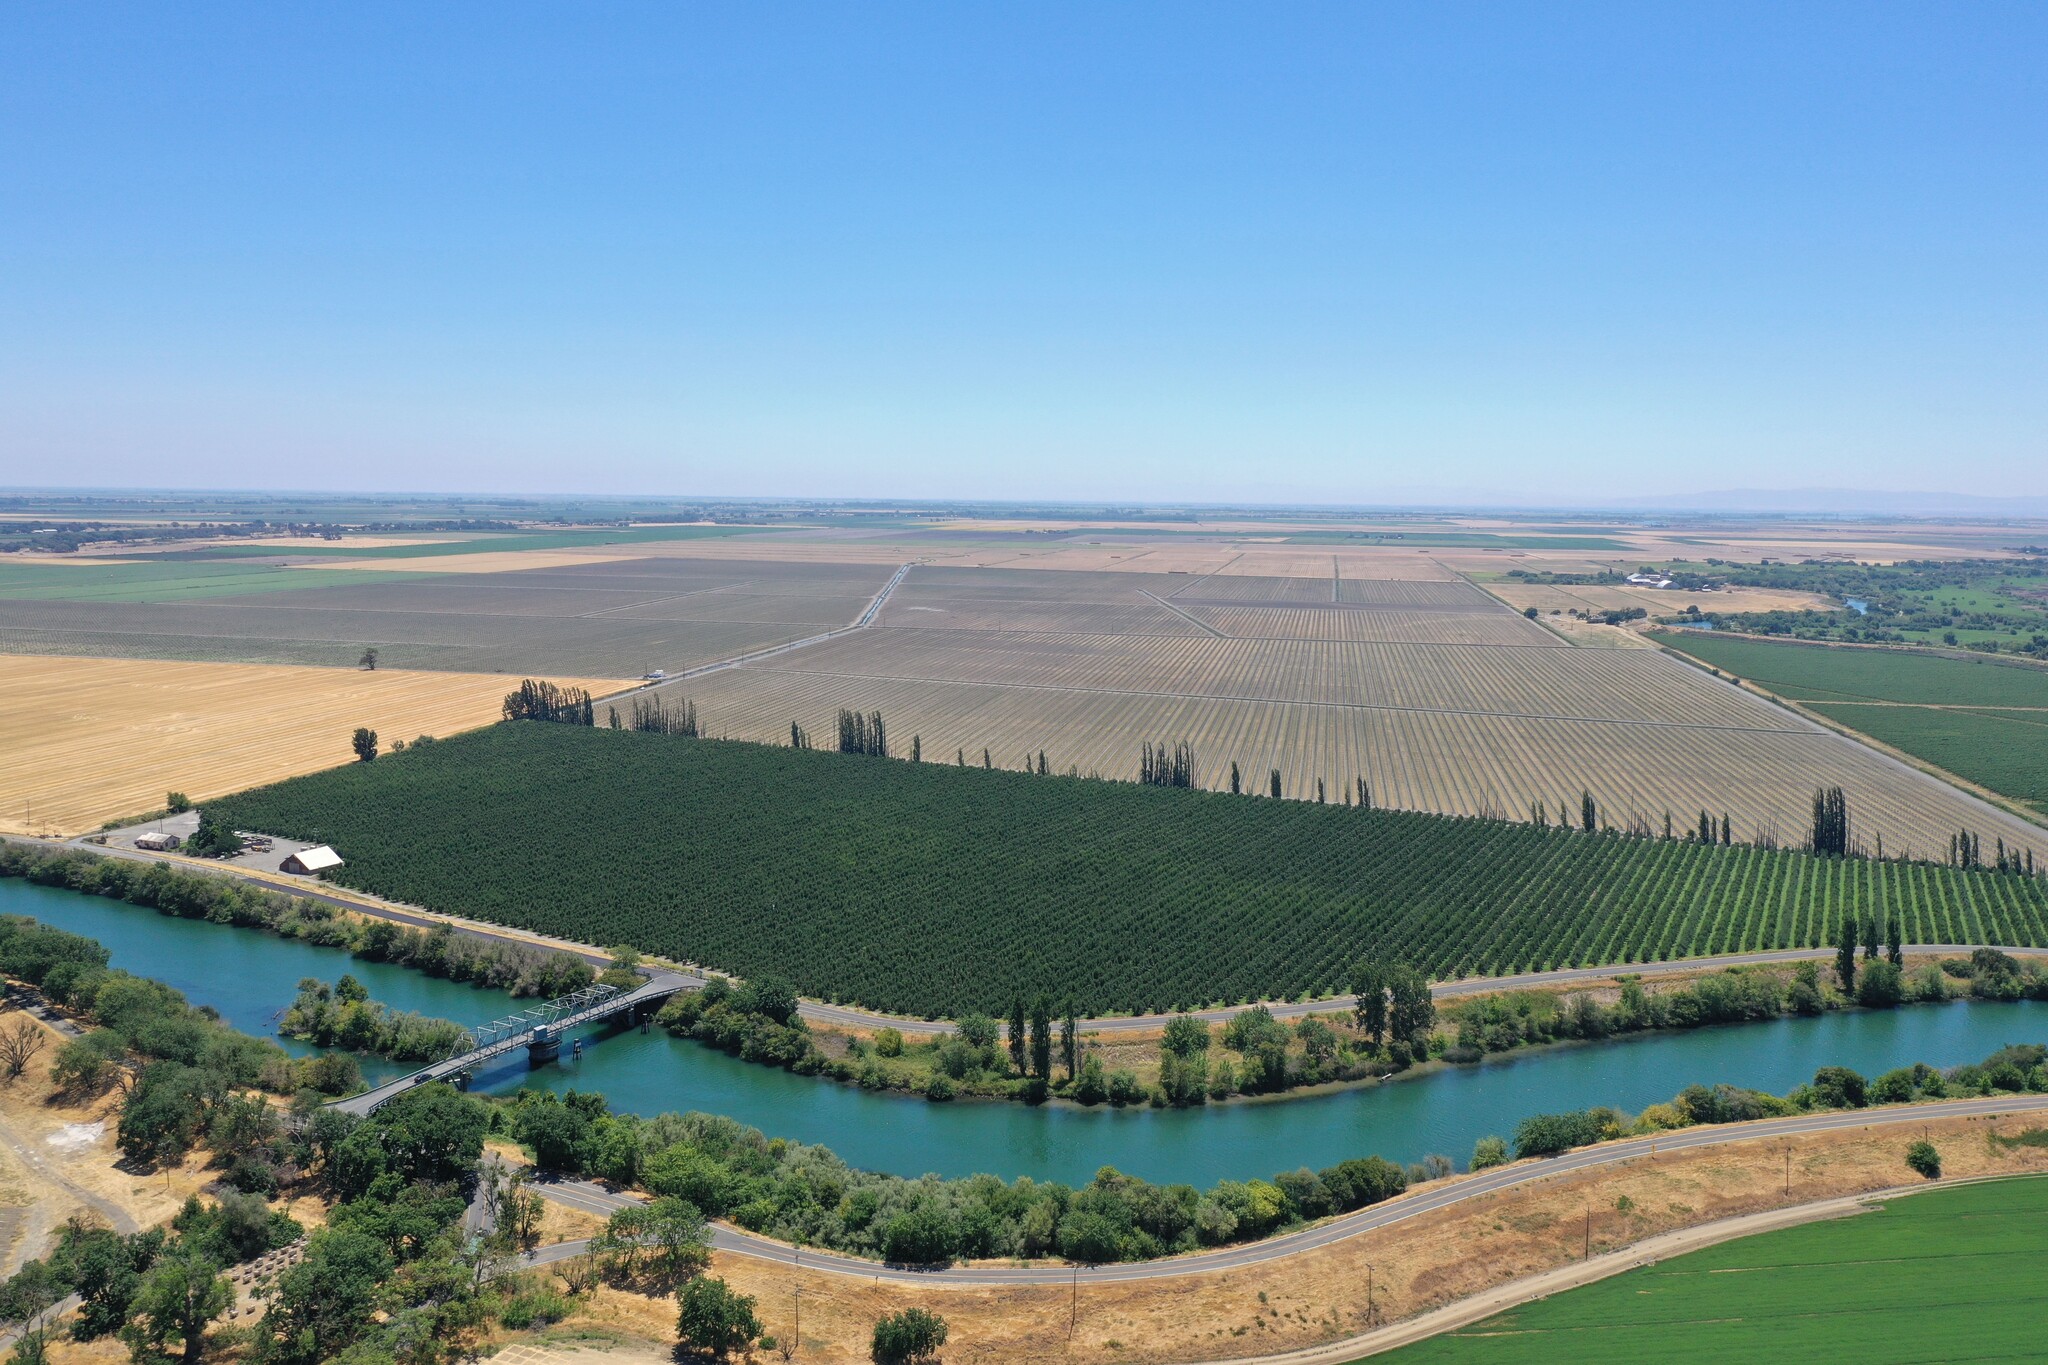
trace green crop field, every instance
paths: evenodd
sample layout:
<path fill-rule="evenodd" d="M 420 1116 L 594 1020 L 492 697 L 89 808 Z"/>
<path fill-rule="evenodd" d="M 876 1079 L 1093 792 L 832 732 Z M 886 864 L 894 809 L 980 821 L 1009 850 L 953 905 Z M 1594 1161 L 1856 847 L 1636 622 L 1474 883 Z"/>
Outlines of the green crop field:
<path fill-rule="evenodd" d="M 1154 1010 L 1342 990 L 1351 964 L 1367 952 L 1408 959 L 1441 977 L 1831 942 L 1841 915 L 1900 915 L 1907 942 L 2048 944 L 2048 882 L 2024 875 L 1821 859 L 1798 853 L 1548 830 L 1525 824 L 1355 808 L 524 722 L 501 726 L 213 802 L 231 825 L 333 843 L 348 861 L 337 880 L 409 903 L 603 945 L 626 944 L 747 974 L 781 972 L 808 994 L 923 1015 L 1001 1008 L 1015 991 L 1071 994 L 1085 1012 Z"/>
<path fill-rule="evenodd" d="M 1704 631 L 1660 632 L 1659 641 L 1694 658 L 1796 700 L 1839 701 L 1889 701 L 1902 703 L 1999 707 L 2048 707 L 2048 666 L 1893 650 L 1843 647 L 1734 638 Z"/>
<path fill-rule="evenodd" d="M 1662 633 L 1658 638 L 1675 649 L 1806 705 L 1840 724 L 2048 814 L 2048 667 L 1919 653 L 1757 641 L 1690 631 Z"/>
<path fill-rule="evenodd" d="M 1940 707 L 1809 703 L 1811 709 L 1863 734 L 2048 813 L 2048 711 L 1966 710 Z"/>
<path fill-rule="evenodd" d="M 1545 1299 L 1373 1360 L 1396 1365 L 1512 1365 L 1569 1360 L 1579 1365 L 1635 1365 L 1647 1361 L 1852 1361 L 1860 1365 L 2041 1359 L 2041 1324 L 2048 1298 L 2048 1178 L 2030 1177 L 1933 1191 L 1895 1199 L 1876 1211 L 1728 1242 Z"/>

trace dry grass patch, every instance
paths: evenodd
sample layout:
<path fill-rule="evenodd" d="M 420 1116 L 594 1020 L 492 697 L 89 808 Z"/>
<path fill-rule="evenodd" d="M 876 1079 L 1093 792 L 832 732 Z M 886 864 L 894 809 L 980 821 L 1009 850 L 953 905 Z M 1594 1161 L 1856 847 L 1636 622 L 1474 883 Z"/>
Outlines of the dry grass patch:
<path fill-rule="evenodd" d="M 183 791 L 196 801 L 351 761 L 350 736 L 359 724 L 376 730 L 385 744 L 426 734 L 442 736 L 495 721 L 512 680 L 500 675 L 163 662 L 0 655 L 0 831 L 75 834 L 117 817 L 160 807 L 168 790 Z M 556 679 L 603 693 L 625 685 L 613 679 Z"/>
<path fill-rule="evenodd" d="M 883 1314 L 921 1305 L 946 1317 L 950 1328 L 948 1359 L 1002 1361 L 1057 1358 L 1081 1362 L 1168 1362 L 1252 1357 L 1311 1346 L 1358 1334 L 1368 1326 L 1368 1278 L 1378 1323 L 1402 1319 L 1500 1284 L 1571 1264 L 1584 1254 L 1589 1216 L 1595 1256 L 1652 1235 L 1738 1215 L 1911 1183 L 1902 1155 L 1921 1127 L 1893 1125 L 1648 1158 L 1602 1173 L 1557 1177 L 1312 1251 L 1235 1271 L 1110 1284 L 985 1288 L 877 1283 L 719 1253 L 710 1272 L 757 1299 L 756 1311 L 770 1334 L 790 1332 L 802 1288 L 802 1359 L 846 1365 L 864 1361 L 872 1323 Z M 1951 1177 L 2048 1171 L 2048 1150 L 2023 1145 L 2003 1151 L 1987 1139 L 1994 1132 L 2015 1133 L 2040 1123 L 2036 1118 L 1950 1119 L 1926 1124 Z M 674 1302 L 605 1290 L 596 1295 L 584 1318 L 622 1334 L 657 1341 L 673 1339 Z M 1791 1154 L 1791 1196 L 1784 1195 L 1786 1152 Z"/>

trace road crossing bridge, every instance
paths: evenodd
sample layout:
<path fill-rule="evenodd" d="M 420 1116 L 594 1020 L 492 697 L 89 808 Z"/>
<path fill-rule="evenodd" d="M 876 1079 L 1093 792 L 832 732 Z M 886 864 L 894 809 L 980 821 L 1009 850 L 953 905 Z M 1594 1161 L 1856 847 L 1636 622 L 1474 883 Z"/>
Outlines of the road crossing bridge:
<path fill-rule="evenodd" d="M 630 990 L 596 986 L 485 1025 L 471 1032 L 472 1047 L 460 1054 L 435 1063 L 328 1107 L 363 1116 L 419 1085 L 435 1080 L 448 1080 L 516 1049 L 525 1048 L 533 1062 L 549 1061 L 559 1054 L 562 1037 L 572 1030 L 623 1015 L 651 1015 L 668 997 L 701 984 L 697 978 L 674 972 L 660 972 Z"/>

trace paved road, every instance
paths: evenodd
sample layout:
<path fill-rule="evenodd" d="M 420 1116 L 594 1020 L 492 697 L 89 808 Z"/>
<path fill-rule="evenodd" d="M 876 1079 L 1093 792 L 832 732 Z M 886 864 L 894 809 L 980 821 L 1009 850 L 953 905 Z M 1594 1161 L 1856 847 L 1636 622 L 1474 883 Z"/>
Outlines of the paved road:
<path fill-rule="evenodd" d="M 1326 1247 L 1356 1236 L 1554 1175 L 1618 1165 L 1650 1154 L 1874 1126 L 1921 1123 L 1934 1119 L 2048 1112 L 2048 1095 L 2014 1095 L 1798 1116 L 1731 1126 L 1707 1125 L 1579 1149 L 1557 1157 L 1496 1168 L 1453 1183 L 1423 1186 L 1407 1196 L 1263 1241 L 1159 1261 L 1096 1267 L 953 1267 L 923 1270 L 882 1264 L 833 1253 L 797 1248 L 720 1224 L 713 1226 L 712 1244 L 718 1250 L 876 1281 L 978 1285 L 1065 1285 L 1078 1279 L 1094 1283 L 1114 1283 L 1202 1274 L 1253 1265 Z M 537 1182 L 533 1188 L 550 1200 L 593 1213 L 606 1214 L 629 1205 L 635 1197 L 617 1194 L 588 1181 Z M 584 1241 L 545 1247 L 531 1258 L 536 1265 L 567 1259 L 588 1249 Z"/>

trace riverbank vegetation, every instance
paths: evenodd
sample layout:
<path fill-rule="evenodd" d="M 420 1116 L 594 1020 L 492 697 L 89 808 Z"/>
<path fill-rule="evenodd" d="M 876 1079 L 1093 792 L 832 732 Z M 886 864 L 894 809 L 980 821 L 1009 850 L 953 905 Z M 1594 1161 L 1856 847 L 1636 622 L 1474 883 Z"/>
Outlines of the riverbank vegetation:
<path fill-rule="evenodd" d="M 1072 1000 L 1079 1014 L 1164 1013 L 1210 1005 L 1339 993 L 1364 947 L 1440 978 L 1830 943 L 1844 920 L 1894 913 L 1908 942 L 2048 943 L 2048 882 L 2024 873 L 1830 857 L 1695 838 L 1713 814 L 1677 812 L 1668 837 L 1611 830 L 1594 793 L 1569 793 L 1595 831 L 926 764 L 868 762 L 831 753 L 567 726 L 504 724 L 383 759 L 244 793 L 215 804 L 230 825 L 332 843 L 349 859 L 336 880 L 369 892 L 512 926 L 621 944 L 750 976 L 778 975 L 809 996 L 928 1016 L 1003 1012 L 1014 995 Z M 579 831 L 573 843 L 532 834 L 563 826 Z"/>
<path fill-rule="evenodd" d="M 505 1126 L 548 1172 L 594 1177 L 633 1187 L 782 1240 L 898 1263 L 929 1265 L 960 1259 L 1063 1257 L 1088 1264 L 1142 1259 L 1261 1238 L 1300 1222 L 1362 1207 L 1401 1193 L 1412 1180 L 1450 1173 L 1449 1159 L 1435 1158 L 1408 1171 L 1377 1157 L 1347 1160 L 1318 1172 L 1304 1169 L 1265 1180 L 1223 1181 L 1205 1192 L 1186 1185 L 1160 1186 L 1104 1167 L 1086 1187 L 982 1175 L 962 1179 L 910 1178 L 855 1170 L 826 1148 L 788 1142 L 722 1117 L 697 1113 L 642 1118 L 609 1112 L 602 1095 L 523 1091 L 506 1104 Z"/>
<path fill-rule="evenodd" d="M 1836 1008 L 1885 1008 L 1966 998 L 1980 1000 L 2048 999 L 2048 966 L 1994 949 L 1978 949 L 1969 958 L 1926 959 L 1913 966 L 1896 942 L 1880 951 L 1880 935 L 1868 930 L 1860 960 L 1854 942 L 1829 965 L 1810 960 L 1795 964 L 1733 967 L 1659 990 L 1632 973 L 1617 977 L 1617 998 L 1604 1005 L 1596 993 L 1583 990 L 1508 990 L 1443 1004 L 1440 1014 L 1447 1043 L 1433 1050 L 1447 1062 L 1474 1062 L 1488 1054 L 1559 1041 L 1587 1041 L 1663 1029 L 1681 1029 L 1818 1014 Z"/>
<path fill-rule="evenodd" d="M 261 1155 L 233 1137 L 248 1108 L 237 1094 L 251 1090 L 277 1096 L 346 1094 L 361 1088 L 360 1069 L 346 1054 L 294 1060 L 273 1043 L 236 1032 L 168 986 L 108 966 L 109 952 L 95 940 L 20 917 L 0 917 L 0 973 L 30 987 L 89 1027 L 59 1046 L 52 1059 L 52 1077 L 62 1090 L 81 1097 L 120 1091 L 118 1142 L 129 1158 L 146 1164 L 178 1159 L 212 1137 L 236 1158 L 225 1178 L 240 1187 L 264 1183 Z"/>
<path fill-rule="evenodd" d="M 413 968 L 428 975 L 525 996 L 560 997 L 591 983 L 596 969 L 577 956 L 480 935 L 461 934 L 442 924 L 423 931 L 380 919 L 353 917 L 323 902 L 271 891 L 227 876 L 187 870 L 163 863 L 129 861 L 74 849 L 57 849 L 0 839 L 0 876 L 121 900 L 176 917 L 251 928 L 318 946 L 345 948 L 361 959 Z"/>
<path fill-rule="evenodd" d="M 1904 1065 L 1871 1079 L 1841 1066 L 1822 1066 L 1811 1080 L 1783 1097 L 1722 1083 L 1689 1085 L 1669 1102 L 1650 1106 L 1634 1118 L 1610 1107 L 1528 1116 L 1516 1129 L 1512 1147 L 1517 1158 L 1552 1155 L 1571 1148 L 1622 1137 L 1642 1136 L 1695 1125 L 1736 1123 L 1813 1112 L 1968 1097 L 2048 1092 L 2048 1045 L 2008 1045 L 1979 1063 L 1940 1070 L 1924 1064 Z"/>
<path fill-rule="evenodd" d="M 1374 1156 L 1280 1174 L 1268 1180 L 1224 1181 L 1205 1191 L 1186 1185 L 1156 1185 L 1106 1167 L 1085 1187 L 981 1175 L 961 1179 L 909 1178 L 853 1170 L 826 1148 L 774 1139 L 727 1118 L 696 1113 L 643 1118 L 610 1112 L 601 1094 L 522 1091 L 505 1103 L 501 1122 L 547 1172 L 603 1179 L 788 1242 L 901 1264 L 934 1265 L 960 1260 L 1060 1257 L 1085 1263 L 1141 1260 L 1268 1237 L 1289 1228 L 1379 1202 L 1417 1183 L 1453 1174 L 1453 1161 L 1436 1155 L 1404 1168 Z M 1528 1117 L 1516 1130 L 1512 1145 L 1498 1137 L 1480 1139 L 1471 1163 L 1474 1170 L 1620 1137 L 1795 1114 L 1977 1095 L 2048 1092 L 2048 1046 L 2008 1046 L 1979 1063 L 1942 1070 L 1914 1064 L 1871 1078 L 1831 1065 L 1785 1097 L 1723 1084 L 1697 1084 L 1633 1117 L 1609 1107 Z"/>
<path fill-rule="evenodd" d="M 1069 1006 L 1056 1009 L 1043 996 L 1029 1006 L 1016 1000 L 1007 1027 L 989 1016 L 969 1014 L 951 1032 L 914 1040 L 888 1026 L 864 1035 L 810 1025 L 797 1014 L 794 989 L 775 978 L 757 978 L 737 987 L 715 977 L 703 989 L 674 995 L 655 1020 L 673 1034 L 705 1042 L 747 1060 L 876 1090 L 894 1091 L 943 1102 L 961 1098 L 1017 1100 L 1032 1104 L 1058 1098 L 1085 1105 L 1178 1107 L 1391 1074 L 1445 1047 L 1431 1032 L 1435 1014 L 1426 985 L 1412 969 L 1400 968 L 1401 1004 L 1391 1030 L 1384 1010 L 1375 1022 L 1369 1008 L 1345 1008 L 1284 1024 L 1264 1005 L 1249 1007 L 1219 1026 L 1187 1014 L 1164 1019 L 1158 1038 L 1123 1039 L 1082 1031 Z M 1369 1001 L 1372 967 L 1361 967 L 1354 984 Z"/>

